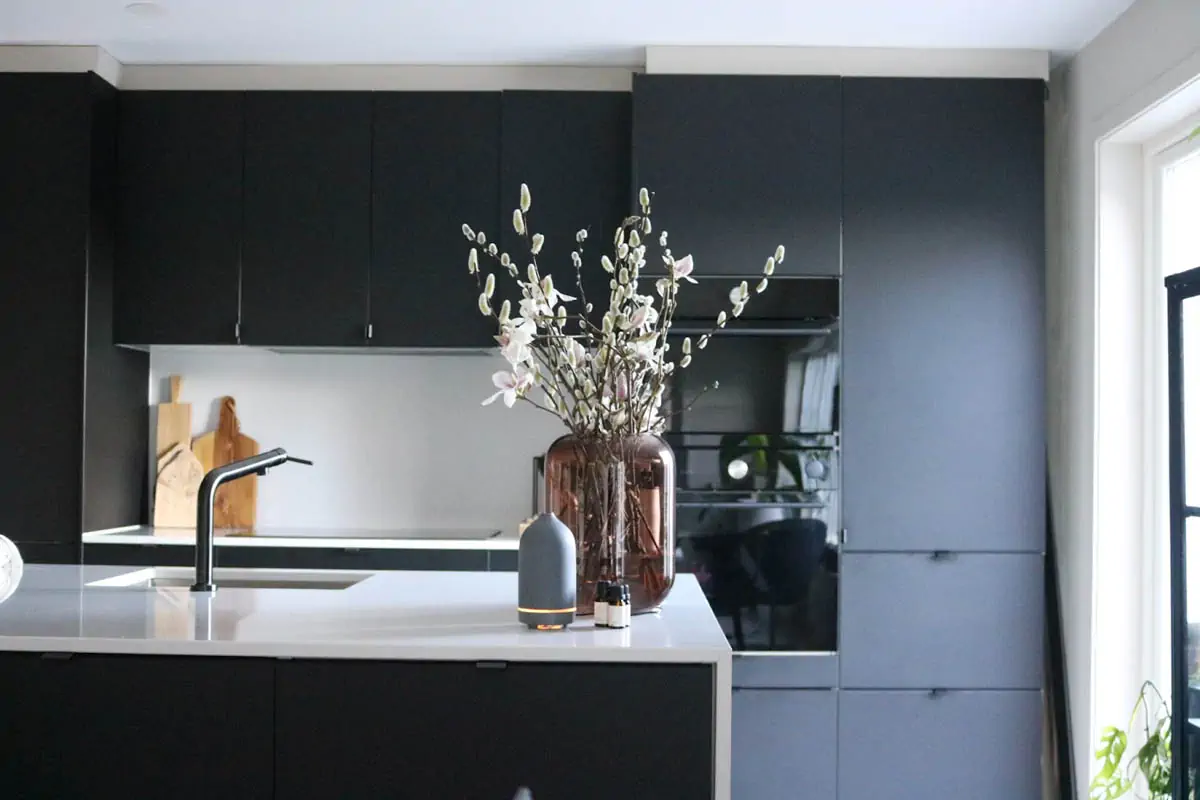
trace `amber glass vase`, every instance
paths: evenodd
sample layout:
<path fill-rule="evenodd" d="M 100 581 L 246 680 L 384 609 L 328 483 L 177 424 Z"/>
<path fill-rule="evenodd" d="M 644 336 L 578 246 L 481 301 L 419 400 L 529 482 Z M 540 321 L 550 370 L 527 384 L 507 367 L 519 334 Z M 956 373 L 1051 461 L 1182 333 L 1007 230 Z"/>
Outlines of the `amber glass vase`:
<path fill-rule="evenodd" d="M 552 512 L 573 531 L 576 541 L 578 614 L 591 614 L 597 580 L 622 580 L 630 586 L 634 614 L 652 610 L 659 606 L 673 586 L 675 570 L 675 459 L 669 444 L 651 433 L 620 438 L 595 440 L 566 435 L 554 442 L 546 453 L 546 511 Z"/>

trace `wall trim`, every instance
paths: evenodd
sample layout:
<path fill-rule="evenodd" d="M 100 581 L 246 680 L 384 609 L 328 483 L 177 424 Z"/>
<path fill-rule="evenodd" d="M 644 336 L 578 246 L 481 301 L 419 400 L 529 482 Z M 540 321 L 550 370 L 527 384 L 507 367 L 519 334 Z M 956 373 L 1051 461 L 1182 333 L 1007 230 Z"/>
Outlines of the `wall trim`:
<path fill-rule="evenodd" d="M 655 45 L 646 47 L 646 72 L 650 74 L 748 74 L 869 76 L 878 77 L 935 77 L 1030 78 L 1049 80 L 1049 51 L 1031 50 L 797 47 L 689 46 Z"/>
<path fill-rule="evenodd" d="M 634 67 L 368 65 L 125 65 L 122 70 L 120 89 L 130 90 L 358 90 L 453 91 L 546 90 L 631 91 Z"/>
<path fill-rule="evenodd" d="M 93 72 L 114 86 L 119 86 L 122 65 L 101 47 L 88 45 L 0 45 L 0 72 Z"/>

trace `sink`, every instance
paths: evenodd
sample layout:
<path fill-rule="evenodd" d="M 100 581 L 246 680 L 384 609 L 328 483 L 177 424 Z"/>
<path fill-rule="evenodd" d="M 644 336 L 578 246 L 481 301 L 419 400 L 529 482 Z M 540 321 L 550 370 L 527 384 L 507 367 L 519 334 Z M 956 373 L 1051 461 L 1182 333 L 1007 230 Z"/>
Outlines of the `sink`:
<path fill-rule="evenodd" d="M 214 570 L 214 581 L 218 588 L 239 589 L 274 589 L 341 590 L 347 589 L 370 577 L 374 573 L 362 572 L 336 572 L 315 570 L 219 569 Z M 153 567 L 140 569 L 88 583 L 88 587 L 138 589 L 171 588 L 189 588 L 195 581 L 195 571 L 189 568 Z"/>

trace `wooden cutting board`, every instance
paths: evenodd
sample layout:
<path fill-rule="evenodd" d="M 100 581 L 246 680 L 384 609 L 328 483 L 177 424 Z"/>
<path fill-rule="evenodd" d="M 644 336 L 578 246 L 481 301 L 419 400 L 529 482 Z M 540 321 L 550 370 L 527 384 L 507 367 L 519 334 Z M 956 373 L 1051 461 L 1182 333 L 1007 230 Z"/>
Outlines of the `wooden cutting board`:
<path fill-rule="evenodd" d="M 198 491 L 204 472 L 200 463 L 186 443 L 178 443 L 159 458 L 155 490 L 154 526 L 162 528 L 194 528 L 197 517 L 197 501 Z"/>
<path fill-rule="evenodd" d="M 213 468 L 260 453 L 258 443 L 252 438 L 241 433 L 234 397 L 223 397 L 221 403 L 217 430 L 197 438 L 192 442 L 192 448 L 205 473 Z M 217 491 L 214 503 L 213 523 L 216 528 L 238 528 L 253 529 L 256 520 L 257 476 L 250 475 L 222 485 Z"/>
<path fill-rule="evenodd" d="M 182 378 L 178 376 L 170 376 L 170 401 L 157 405 L 156 436 L 156 446 L 155 453 L 156 459 L 166 455 L 177 444 L 181 443 L 186 447 L 191 439 L 191 405 L 180 401 Z"/>

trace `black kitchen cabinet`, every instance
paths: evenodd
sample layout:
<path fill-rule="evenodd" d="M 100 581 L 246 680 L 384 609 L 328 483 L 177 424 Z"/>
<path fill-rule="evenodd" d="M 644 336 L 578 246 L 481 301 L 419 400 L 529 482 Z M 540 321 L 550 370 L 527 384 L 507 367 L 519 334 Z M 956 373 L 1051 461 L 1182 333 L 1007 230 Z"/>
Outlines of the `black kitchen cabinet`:
<path fill-rule="evenodd" d="M 512 212 L 519 204 L 519 185 L 527 184 L 532 192 L 529 233 L 543 233 L 546 242 L 536 260 L 543 274 L 551 273 L 556 288 L 567 295 L 578 296 L 577 277 L 570 253 L 577 247 L 576 232 L 587 228 L 583 272 L 588 300 L 601 310 L 607 309 L 610 276 L 600 268 L 600 255 L 613 252 L 613 234 L 624 217 L 631 213 L 630 160 L 631 95 L 625 92 L 512 91 L 503 93 L 502 104 L 500 190 L 501 206 L 502 248 L 512 254 L 524 280 L 530 257 L 528 246 L 519 240 L 512 226 Z M 510 286 L 505 275 L 497 284 L 506 289 Z M 518 293 L 506 293 L 516 301 Z"/>
<path fill-rule="evenodd" d="M 242 344 L 274 346 L 351 346 L 367 343 L 371 216 L 371 94 L 363 92 L 266 92 L 246 93 L 241 332 Z"/>
<path fill-rule="evenodd" d="M 12 123 L 0 126 L 0 249 L 6 264 L 0 276 L 0 339 L 7 344 L 0 365 L 0 378 L 9 389 L 0 399 L 0 440 L 5 443 L 0 468 L 9 477 L 0 488 L 0 531 L 37 556 L 78 561 L 81 526 L 104 528 L 139 523 L 145 482 L 147 435 L 145 415 L 148 356 L 114 347 L 111 326 L 116 90 L 92 74 L 0 73 L 0 116 Z"/>
<path fill-rule="evenodd" d="M 537 800 L 704 798 L 713 795 L 713 678 L 711 666 L 525 663 L 318 661 L 279 661 L 276 670 L 276 797 L 281 800 L 319 796 L 511 798 L 520 786 L 529 787 Z M 620 742 L 615 762 L 605 757 L 603 767 L 589 762 L 607 752 L 598 741 Z"/>
<path fill-rule="evenodd" d="M 844 80 L 845 174 L 842 342 L 843 482 L 847 549 L 859 551 L 1043 551 L 1045 511 L 1044 339 L 1043 86 L 1039 80 L 863 79 Z"/>
<path fill-rule="evenodd" d="M 4 724 L 0 726 L 0 749 L 6 793 L 23 798 L 88 797 L 104 791 L 207 800 L 214 797 L 270 798 L 273 791 L 273 661 L 195 657 L 77 655 L 3 652 L 0 656 L 0 684 L 19 689 L 7 693 L 4 703 Z"/>
<path fill-rule="evenodd" d="M 669 245 L 676 257 L 693 254 L 697 275 L 758 275 L 778 244 L 786 245 L 787 255 L 776 275 L 836 275 L 841 271 L 842 105 L 839 77 L 681 75 L 635 75 L 634 80 L 633 152 L 635 185 L 652 190 L 656 226 L 669 232 Z M 662 270 L 656 248 L 647 266 Z"/>
<path fill-rule="evenodd" d="M 395 347 L 494 347 L 495 324 L 475 311 L 479 287 L 467 269 L 468 245 L 460 228 L 464 222 L 492 237 L 499 234 L 500 94 L 496 92 L 409 92 L 375 94 L 373 154 L 372 251 L 370 291 L 371 345 Z M 499 271 L 496 263 L 484 255 L 480 247 L 481 275 Z"/>
<path fill-rule="evenodd" d="M 241 244 L 244 93 L 219 91 L 124 91 L 119 98 L 119 170 L 115 336 L 120 343 L 138 345 L 181 344 L 234 344 L 237 340 Z"/>

